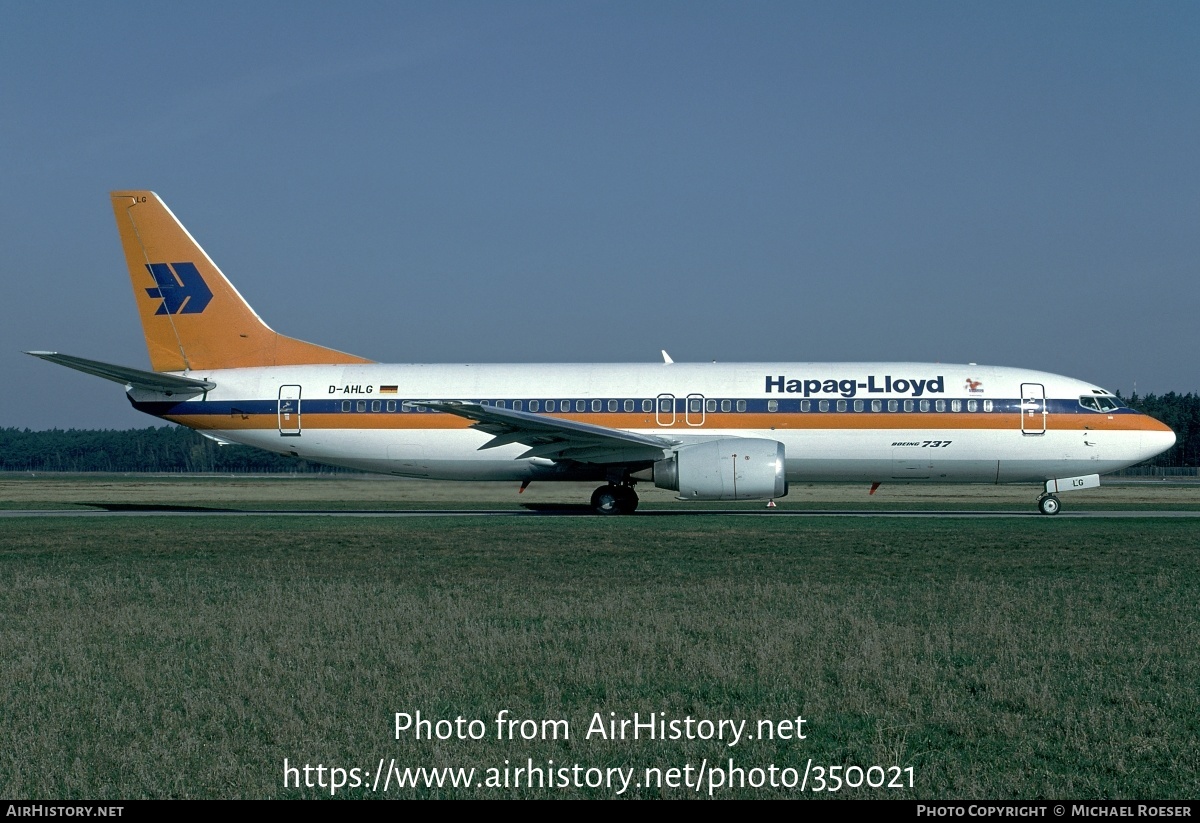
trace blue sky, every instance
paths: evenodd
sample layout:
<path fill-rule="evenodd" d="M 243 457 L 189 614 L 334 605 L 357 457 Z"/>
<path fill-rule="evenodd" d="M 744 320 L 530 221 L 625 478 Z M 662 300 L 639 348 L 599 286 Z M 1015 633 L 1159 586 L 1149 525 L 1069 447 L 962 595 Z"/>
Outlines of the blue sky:
<path fill-rule="evenodd" d="M 157 422 L 130 409 L 119 387 L 24 356 L 23 349 L 51 349 L 134 366 L 148 365 L 107 195 L 112 188 L 156 190 L 268 323 L 284 333 L 387 362 L 655 361 L 664 347 L 679 361 L 914 360 L 1025 366 L 1078 377 L 1127 392 L 1200 391 L 1196 321 L 1200 295 L 1200 7 L 1192 3 L 278 3 L 7 3 L 0 32 L 1 262 L 6 296 L 0 306 L 0 426 L 128 428 Z"/>

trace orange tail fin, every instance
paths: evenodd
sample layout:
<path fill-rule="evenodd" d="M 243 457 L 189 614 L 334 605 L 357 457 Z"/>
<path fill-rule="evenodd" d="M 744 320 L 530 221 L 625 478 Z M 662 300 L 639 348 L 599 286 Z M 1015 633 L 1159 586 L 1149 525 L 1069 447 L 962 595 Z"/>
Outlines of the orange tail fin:
<path fill-rule="evenodd" d="M 281 335 L 269 328 L 252 309 L 194 239 L 155 193 L 147 191 L 123 191 L 110 194 L 153 370 L 163 372 L 283 365 L 368 363 L 373 361 Z"/>

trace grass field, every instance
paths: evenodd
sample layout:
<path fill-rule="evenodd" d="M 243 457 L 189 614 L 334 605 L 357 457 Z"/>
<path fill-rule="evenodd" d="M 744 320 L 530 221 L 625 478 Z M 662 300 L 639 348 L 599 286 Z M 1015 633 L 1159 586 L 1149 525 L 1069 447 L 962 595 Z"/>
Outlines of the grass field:
<path fill-rule="evenodd" d="M 700 514 L 686 518 L 346 519 L 307 517 L 0 520 L 0 794 L 9 798 L 319 797 L 330 789 L 284 787 L 284 764 L 363 769 L 370 783 L 381 758 L 398 766 L 494 769 L 527 765 L 635 770 L 722 766 L 805 770 L 807 765 L 911 768 L 913 788 L 842 788 L 835 797 L 980 798 L 1194 798 L 1200 790 L 1200 531 L 1196 520 L 1093 520 L 1029 517 L 993 520 L 744 518 Z M 357 480 L 293 484 L 248 479 L 236 487 L 209 480 L 11 481 L 0 484 L 6 508 L 72 507 L 70 483 L 86 485 L 84 501 L 238 507 L 386 508 L 379 485 Z M 607 740 L 585 734 L 595 713 L 738 721 L 805 719 L 804 740 Z M 612 787 L 511 787 L 506 787 L 372 790 L 346 786 L 336 796 L 613 797 Z M 395 733 L 395 712 L 484 721 L 482 740 L 419 740 Z M 503 708 L 515 719 L 568 720 L 570 740 L 497 740 L 494 720 Z M 812 776 L 806 788 L 720 787 L 718 797 L 818 796 Z M 459 488 L 452 501 L 407 499 L 404 506 L 497 505 L 485 492 Z M 695 797 L 692 788 L 630 785 L 623 797 Z M 1138 485 L 1116 508 L 1169 508 Z M 1168 501 L 1194 506 L 1194 491 Z"/>
<path fill-rule="evenodd" d="M 115 507 L 194 507 L 261 511 L 290 510 L 518 509 L 524 505 L 585 505 L 595 483 L 534 483 L 521 495 L 515 483 L 468 483 L 406 479 L 371 475 L 248 476 L 55 474 L 0 473 L 0 509 L 54 509 L 73 510 Z M 778 506 L 784 510 L 1005 510 L 1027 513 L 1036 511 L 1037 486 L 883 484 L 873 496 L 867 484 L 793 484 Z M 1130 510 L 1200 510 L 1200 483 L 1193 481 L 1109 481 L 1100 488 L 1061 495 L 1065 511 Z M 644 510 L 755 509 L 763 504 L 680 503 L 674 493 L 641 483 L 637 488 Z"/>

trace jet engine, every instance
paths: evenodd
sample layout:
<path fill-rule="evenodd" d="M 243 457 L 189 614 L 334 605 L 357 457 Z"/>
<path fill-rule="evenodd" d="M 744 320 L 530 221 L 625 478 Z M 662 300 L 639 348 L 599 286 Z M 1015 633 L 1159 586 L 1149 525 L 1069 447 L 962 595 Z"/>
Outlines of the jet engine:
<path fill-rule="evenodd" d="M 784 444 L 773 440 L 750 438 L 723 438 L 679 447 L 670 457 L 655 463 L 652 470 L 652 478 L 656 487 L 678 491 L 680 500 L 746 500 L 784 497 L 787 493 Z M 650 479 L 645 472 L 632 475 L 640 479 Z"/>

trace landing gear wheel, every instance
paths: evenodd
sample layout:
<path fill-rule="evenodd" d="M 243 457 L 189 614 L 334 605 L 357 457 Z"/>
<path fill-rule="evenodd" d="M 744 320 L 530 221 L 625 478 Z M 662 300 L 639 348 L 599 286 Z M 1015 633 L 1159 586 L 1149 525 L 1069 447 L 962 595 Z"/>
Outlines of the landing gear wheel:
<path fill-rule="evenodd" d="M 1050 495 L 1045 495 L 1038 498 L 1038 507 L 1040 512 L 1045 515 L 1055 515 L 1061 510 L 1061 504 L 1057 497 Z"/>
<path fill-rule="evenodd" d="M 632 486 L 616 486 L 621 497 L 621 514 L 631 514 L 635 512 L 639 503 L 638 495 Z"/>
<path fill-rule="evenodd" d="M 591 499 L 591 506 L 599 514 L 606 515 L 631 514 L 636 510 L 639 501 L 636 493 L 631 486 L 611 485 L 606 485 L 600 487 L 593 492 Z"/>

